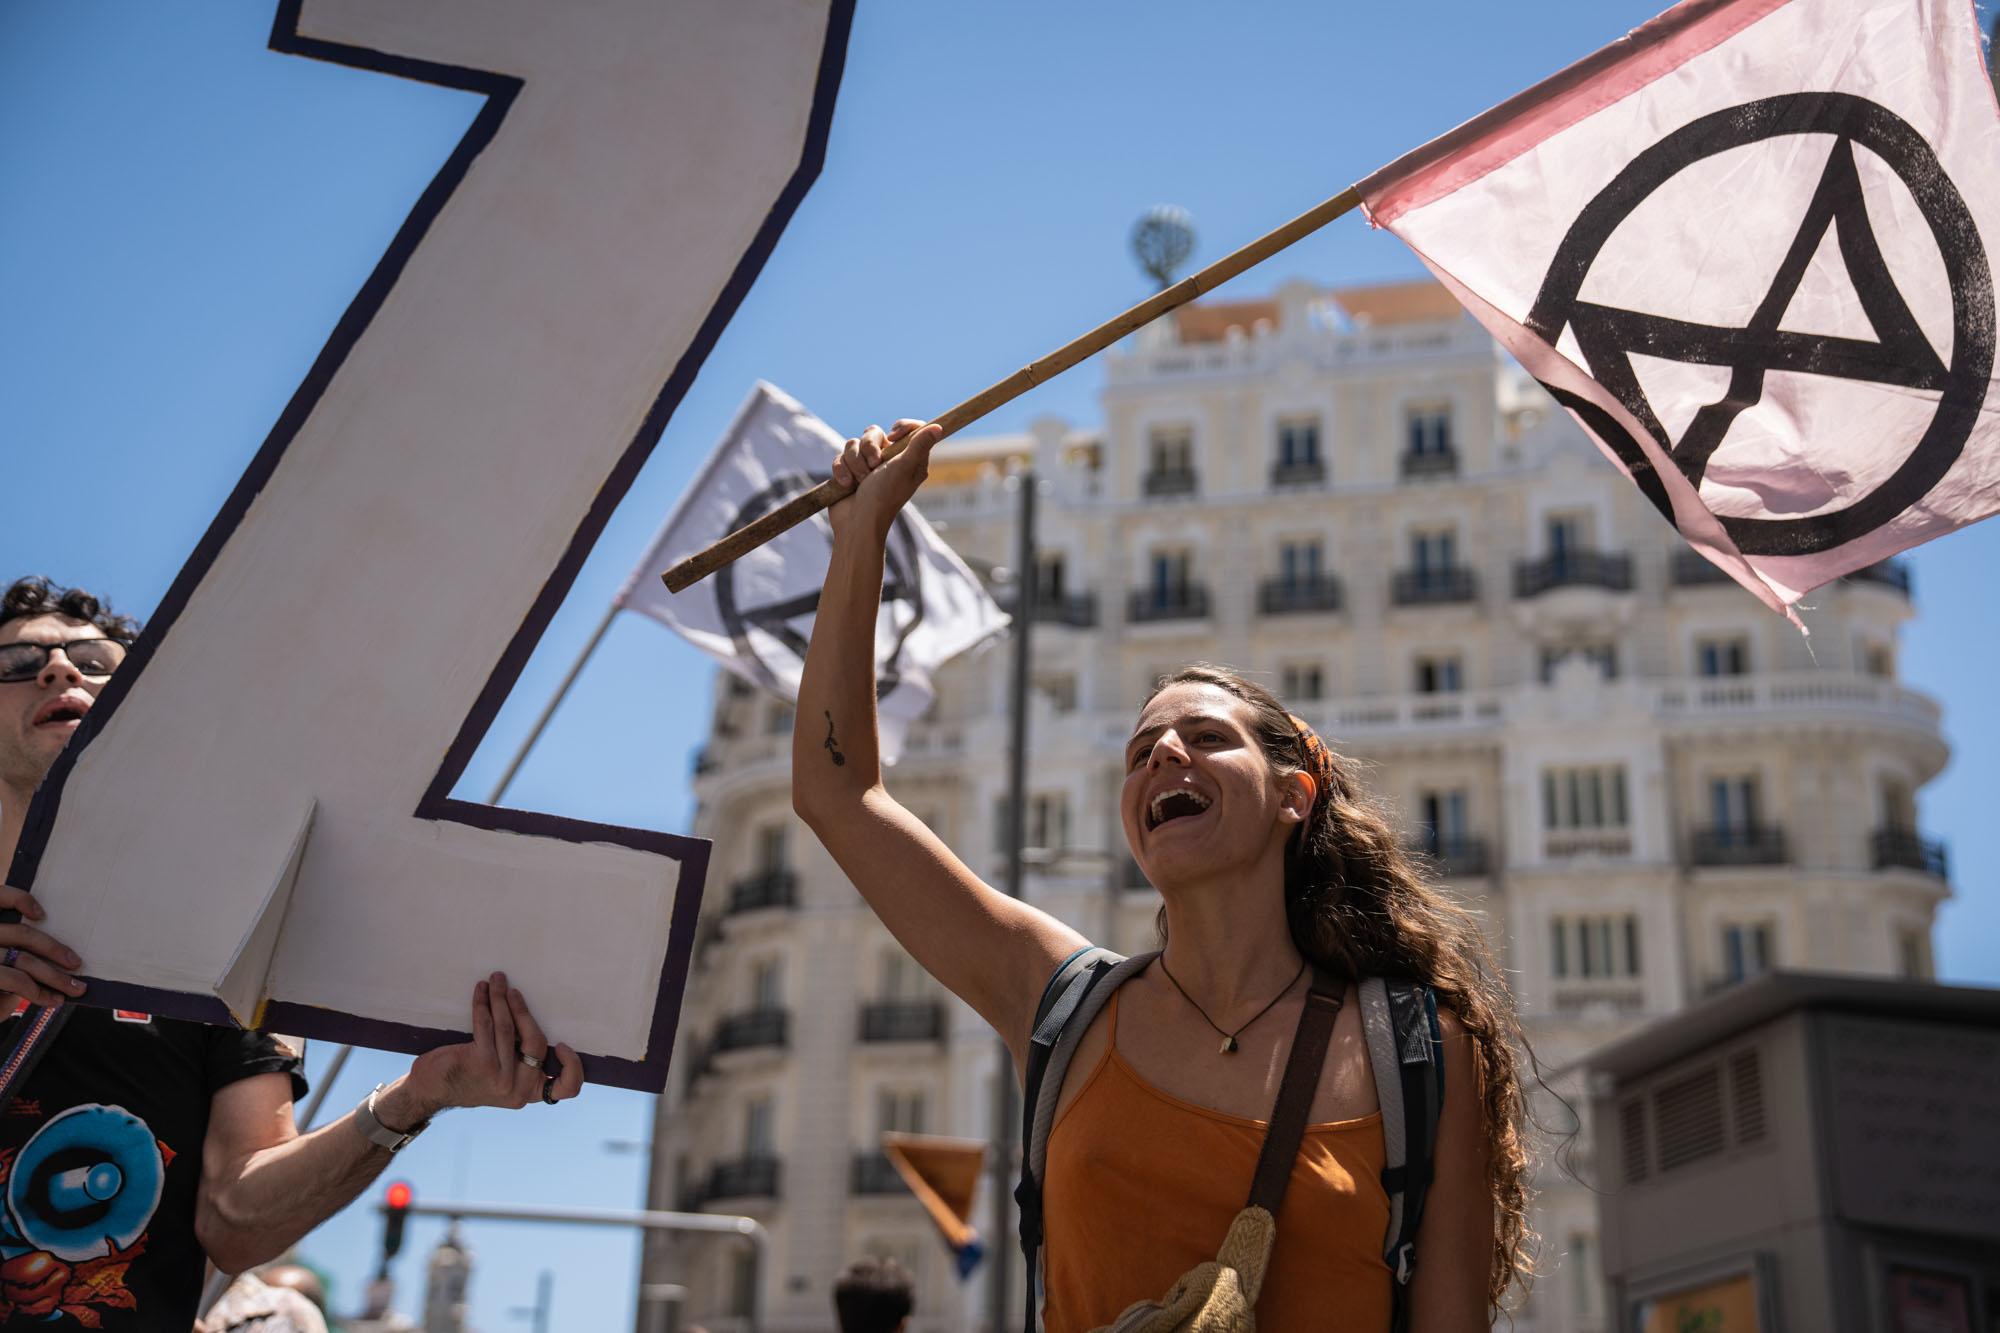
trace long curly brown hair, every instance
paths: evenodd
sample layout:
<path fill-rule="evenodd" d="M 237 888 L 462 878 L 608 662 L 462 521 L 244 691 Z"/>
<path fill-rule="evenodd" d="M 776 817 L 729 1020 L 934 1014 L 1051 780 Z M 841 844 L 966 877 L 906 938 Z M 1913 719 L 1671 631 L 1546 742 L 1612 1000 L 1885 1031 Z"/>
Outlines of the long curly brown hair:
<path fill-rule="evenodd" d="M 1472 1038 L 1483 1113 L 1488 1182 L 1496 1226 L 1486 1285 L 1490 1312 L 1497 1317 L 1510 1288 L 1532 1279 L 1534 1235 L 1528 1226 L 1528 1109 L 1520 1062 L 1525 1046 L 1515 1008 L 1476 915 L 1426 879 L 1383 812 L 1358 784 L 1352 762 L 1322 745 L 1323 757 L 1308 753 L 1312 742 L 1272 693 L 1228 667 L 1197 663 L 1170 673 L 1157 681 L 1152 695 L 1178 683 L 1211 685 L 1246 703 L 1252 731 L 1278 776 L 1306 770 L 1320 783 L 1313 810 L 1287 848 L 1284 893 L 1292 940 L 1306 958 L 1339 976 L 1404 978 L 1427 984 Z M 1165 909 L 1158 924 L 1164 940 Z"/>

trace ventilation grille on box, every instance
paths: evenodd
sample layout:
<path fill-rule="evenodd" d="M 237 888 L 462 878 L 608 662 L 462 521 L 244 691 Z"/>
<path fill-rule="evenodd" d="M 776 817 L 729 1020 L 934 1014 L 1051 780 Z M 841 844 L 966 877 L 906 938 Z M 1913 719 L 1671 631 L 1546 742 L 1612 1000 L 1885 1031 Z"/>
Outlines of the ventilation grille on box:
<path fill-rule="evenodd" d="M 1654 1118 L 1657 1130 L 1659 1167 L 1663 1172 L 1723 1152 L 1727 1145 L 1725 1130 L 1720 1069 L 1711 1065 L 1659 1087 L 1653 1094 Z"/>
<path fill-rule="evenodd" d="M 1735 1143 L 1742 1144 L 1758 1141 L 1764 1137 L 1766 1125 L 1759 1050 L 1753 1047 L 1735 1052 L 1728 1060 L 1729 1078 L 1734 1117 Z"/>
<path fill-rule="evenodd" d="M 1629 1184 L 1643 1181 L 1648 1176 L 1648 1156 L 1646 1138 L 1645 1102 L 1642 1097 L 1633 1097 L 1625 1102 L 1619 1109 L 1621 1149 L 1624 1181 Z"/>

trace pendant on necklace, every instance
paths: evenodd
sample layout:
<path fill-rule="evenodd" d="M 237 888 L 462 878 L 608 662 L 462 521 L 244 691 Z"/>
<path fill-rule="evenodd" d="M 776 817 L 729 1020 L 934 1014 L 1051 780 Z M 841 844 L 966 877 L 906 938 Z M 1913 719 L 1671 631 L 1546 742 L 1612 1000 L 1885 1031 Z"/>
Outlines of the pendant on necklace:
<path fill-rule="evenodd" d="M 1225 1054 L 1235 1053 L 1238 1048 L 1234 1035 L 1225 1035 L 1219 1047 L 1219 1052 Z"/>

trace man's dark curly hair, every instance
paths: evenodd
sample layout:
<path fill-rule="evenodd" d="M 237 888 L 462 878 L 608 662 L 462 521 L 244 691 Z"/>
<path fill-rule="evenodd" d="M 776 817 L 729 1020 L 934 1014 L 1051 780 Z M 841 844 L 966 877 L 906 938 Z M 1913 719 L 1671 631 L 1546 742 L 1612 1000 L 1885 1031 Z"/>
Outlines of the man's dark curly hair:
<path fill-rule="evenodd" d="M 839 1277 L 834 1288 L 834 1302 L 842 1333 L 894 1333 L 911 1314 L 914 1304 L 914 1282 L 911 1274 L 893 1259 L 868 1257 L 855 1261 Z"/>
<path fill-rule="evenodd" d="M 0 596 L 0 628 L 16 620 L 51 615 L 59 615 L 92 624 L 110 638 L 129 644 L 139 635 L 139 624 L 133 618 L 116 614 L 107 601 L 81 589 L 62 587 L 39 575 L 17 579 Z"/>

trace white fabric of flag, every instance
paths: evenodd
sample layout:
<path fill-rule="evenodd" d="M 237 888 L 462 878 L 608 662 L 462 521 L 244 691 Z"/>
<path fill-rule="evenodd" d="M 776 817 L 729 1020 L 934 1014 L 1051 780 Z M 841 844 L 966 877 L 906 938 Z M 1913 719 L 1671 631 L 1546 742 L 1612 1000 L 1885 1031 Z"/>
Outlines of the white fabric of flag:
<path fill-rule="evenodd" d="M 1994 394 L 1995 315 L 1992 246 L 2000 237 L 2000 121 L 1968 0 L 1690 0 L 1559 75 L 1378 172 L 1358 186 L 1371 221 L 1400 237 L 1584 427 L 1692 544 L 1774 608 L 1784 609 L 1813 587 L 2000 509 L 2000 418 Z"/>
<path fill-rule="evenodd" d="M 616 606 L 657 619 L 746 681 L 795 701 L 820 590 L 830 564 L 832 529 L 822 512 L 676 595 L 666 590 L 657 573 L 826 480 L 845 439 L 780 389 L 760 381 L 617 598 Z M 886 763 L 898 757 L 909 723 L 923 713 L 934 698 L 932 675 L 944 662 L 1005 632 L 1009 620 L 960 558 L 911 505 L 899 514 L 889 540 L 876 639 L 881 756 Z"/>

